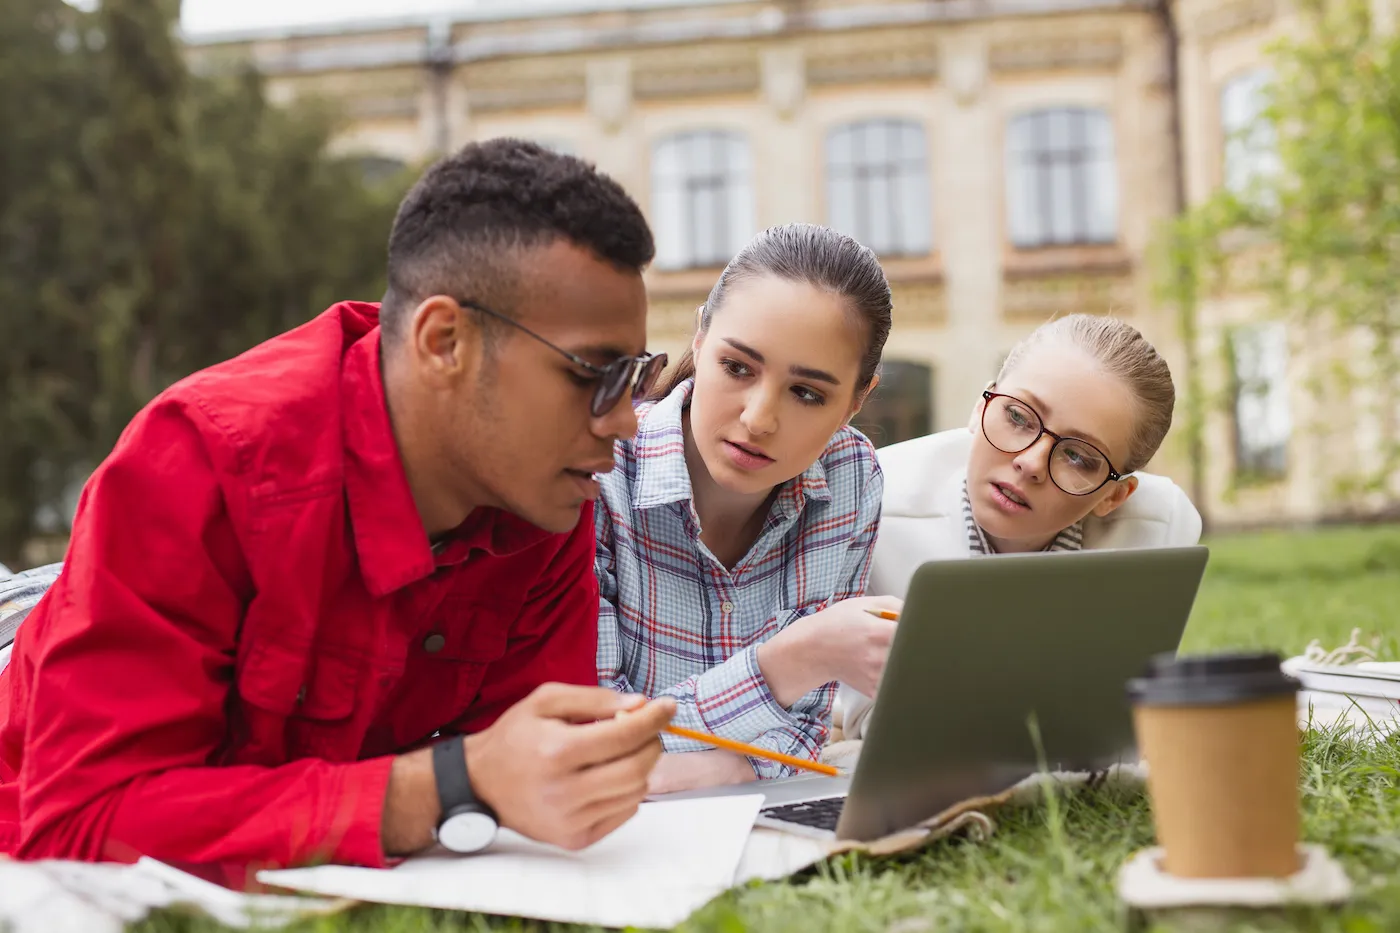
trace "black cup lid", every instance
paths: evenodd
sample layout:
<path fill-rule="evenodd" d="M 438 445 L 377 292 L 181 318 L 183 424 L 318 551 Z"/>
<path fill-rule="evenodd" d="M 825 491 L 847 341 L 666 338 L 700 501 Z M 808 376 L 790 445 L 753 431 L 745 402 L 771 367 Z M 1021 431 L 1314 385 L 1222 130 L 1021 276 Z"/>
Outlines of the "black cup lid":
<path fill-rule="evenodd" d="M 1281 668 L 1282 659 L 1277 653 L 1260 652 L 1178 656 L 1170 653 L 1153 656 L 1143 675 L 1130 681 L 1126 687 L 1133 704 L 1149 706 L 1211 705 L 1242 702 L 1295 693 L 1301 686 L 1296 679 L 1284 673 Z"/>

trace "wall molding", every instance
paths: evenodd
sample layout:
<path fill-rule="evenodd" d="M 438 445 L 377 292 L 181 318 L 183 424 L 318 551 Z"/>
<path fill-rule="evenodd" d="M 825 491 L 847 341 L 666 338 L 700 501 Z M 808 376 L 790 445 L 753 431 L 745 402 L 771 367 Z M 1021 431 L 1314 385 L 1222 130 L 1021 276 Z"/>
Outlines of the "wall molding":
<path fill-rule="evenodd" d="M 271 75 L 423 65 L 453 66 L 491 59 L 676 44 L 689 44 L 790 35 L 836 33 L 875 29 L 905 29 L 918 25 L 1114 10 L 1151 10 L 1154 0 L 906 0 L 902 2 L 852 3 L 826 8 L 763 8 L 737 13 L 716 10 L 713 16 L 674 15 L 710 6 L 701 2 L 639 10 L 620 23 L 614 16 L 576 17 L 560 25 L 538 17 L 480 17 L 475 22 L 522 22 L 528 28 L 508 33 L 471 34 L 472 18 L 458 15 L 445 24 L 440 19 L 398 20 L 381 32 L 399 35 L 379 38 L 371 26 L 324 28 L 319 31 L 285 31 L 186 38 L 187 48 L 194 67 L 213 68 L 226 59 L 229 47 L 242 44 L 259 69 Z M 454 30 L 468 34 L 445 45 L 436 45 L 430 36 Z"/>

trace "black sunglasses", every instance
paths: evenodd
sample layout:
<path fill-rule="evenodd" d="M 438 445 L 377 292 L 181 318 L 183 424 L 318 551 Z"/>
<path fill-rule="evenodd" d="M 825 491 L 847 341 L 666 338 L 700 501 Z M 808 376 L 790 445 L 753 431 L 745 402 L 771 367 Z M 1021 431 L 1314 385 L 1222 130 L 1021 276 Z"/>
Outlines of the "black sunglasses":
<path fill-rule="evenodd" d="M 557 346 L 518 322 L 471 300 L 455 299 L 461 307 L 471 309 L 515 327 L 566 358 L 598 382 L 592 400 L 590 410 L 593 417 L 600 417 L 611 411 L 630 389 L 633 399 L 645 396 L 654 386 L 669 360 L 666 352 L 637 356 L 622 356 L 601 368 L 578 356 Z"/>

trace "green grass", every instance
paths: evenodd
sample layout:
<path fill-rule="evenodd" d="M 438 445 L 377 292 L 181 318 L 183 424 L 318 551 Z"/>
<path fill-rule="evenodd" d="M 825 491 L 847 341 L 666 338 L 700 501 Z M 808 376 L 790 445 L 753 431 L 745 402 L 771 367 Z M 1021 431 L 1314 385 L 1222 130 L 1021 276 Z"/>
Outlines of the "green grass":
<path fill-rule="evenodd" d="M 901 859 L 835 858 L 785 883 L 755 885 L 726 895 L 705 907 L 680 928 L 688 933 L 822 933 L 919 933 L 938 930 L 993 931 L 1110 931 L 1124 928 L 1112 885 L 1118 868 L 1133 851 L 1152 842 L 1151 817 L 1143 798 L 1104 790 L 1001 816 L 997 833 L 987 842 L 946 841 Z M 1297 654 L 1314 637 L 1330 648 L 1346 642 L 1353 627 L 1381 636 L 1382 656 L 1400 660 L 1400 525 L 1237 536 L 1208 541 L 1214 553 L 1185 639 L 1187 651 L 1258 646 Z M 1303 786 L 1305 839 L 1326 845 L 1345 865 L 1357 888 L 1353 902 L 1341 911 L 1319 910 L 1239 918 L 1227 928 L 1238 931 L 1296 930 L 1341 933 L 1400 930 L 1400 737 L 1369 747 L 1344 735 L 1311 733 L 1306 742 Z M 295 933 L 461 933 L 465 931 L 562 931 L 580 928 L 403 908 L 363 907 L 342 915 L 300 925 Z M 137 927 L 140 933 L 203 933 L 217 928 L 202 921 L 165 914 Z"/>

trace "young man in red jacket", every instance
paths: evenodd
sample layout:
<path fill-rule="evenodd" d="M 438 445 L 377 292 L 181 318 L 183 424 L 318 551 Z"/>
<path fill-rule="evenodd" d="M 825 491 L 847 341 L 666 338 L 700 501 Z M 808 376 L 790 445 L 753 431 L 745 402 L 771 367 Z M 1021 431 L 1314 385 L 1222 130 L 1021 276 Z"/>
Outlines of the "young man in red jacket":
<path fill-rule="evenodd" d="M 635 813 L 673 708 L 668 700 L 616 718 L 629 699 L 596 686 L 597 587 L 593 572 L 595 474 L 612 469 L 614 441 L 636 431 L 630 396 L 654 379 L 664 359 L 644 355 L 646 300 L 641 270 L 653 258 L 653 240 L 640 210 L 618 185 L 582 162 L 516 140 L 469 146 L 429 170 L 403 201 L 388 243 L 388 290 L 381 305 L 341 302 L 303 326 L 176 384 L 139 413 L 84 490 L 62 574 L 19 629 L 11 662 L 0 676 L 0 853 L 23 857 L 295 865 L 316 860 L 374 866 L 438 842 L 463 853 L 486 845 L 498 824 L 563 847 L 587 846 Z"/>

